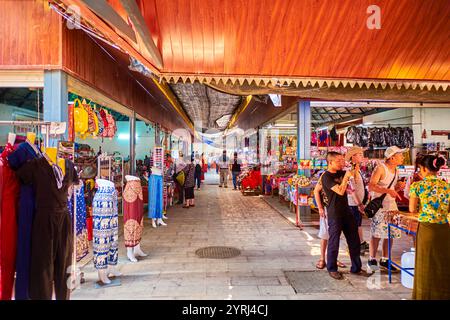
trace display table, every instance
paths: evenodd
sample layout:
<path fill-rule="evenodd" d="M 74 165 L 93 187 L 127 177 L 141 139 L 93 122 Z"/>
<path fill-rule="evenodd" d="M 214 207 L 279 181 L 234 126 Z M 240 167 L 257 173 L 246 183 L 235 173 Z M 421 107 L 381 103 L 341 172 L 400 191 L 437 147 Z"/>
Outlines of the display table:
<path fill-rule="evenodd" d="M 404 268 L 397 263 L 392 261 L 391 247 L 392 245 L 391 237 L 391 233 L 394 228 L 398 229 L 408 235 L 410 235 L 415 238 L 417 234 L 418 221 L 416 216 L 400 215 L 401 220 L 396 223 L 388 223 L 388 246 L 389 258 L 388 269 L 389 283 L 393 282 L 392 281 L 392 270 L 391 266 L 393 265 L 401 270 L 414 277 L 414 274 L 411 273 L 410 270 L 414 270 L 414 268 Z"/>

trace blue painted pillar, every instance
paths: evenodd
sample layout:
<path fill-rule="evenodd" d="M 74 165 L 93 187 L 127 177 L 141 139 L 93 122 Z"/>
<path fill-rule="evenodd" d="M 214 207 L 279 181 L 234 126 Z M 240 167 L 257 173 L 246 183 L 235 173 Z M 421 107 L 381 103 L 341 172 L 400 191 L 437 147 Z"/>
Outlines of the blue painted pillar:
<path fill-rule="evenodd" d="M 67 74 L 60 70 L 46 70 L 44 73 L 44 92 L 43 99 L 44 121 L 67 122 L 67 128 L 65 134 L 60 136 L 60 140 L 68 140 L 68 97 L 67 78 Z M 50 146 L 57 146 L 55 141 L 50 141 Z"/>
<path fill-rule="evenodd" d="M 301 100 L 297 106 L 297 162 L 299 163 L 300 160 L 307 160 L 311 159 L 310 149 L 311 139 L 311 108 L 310 101 L 305 101 Z M 300 220 L 307 215 L 311 214 L 311 208 L 308 206 L 298 206 L 297 215 Z M 299 194 L 310 194 L 310 187 L 306 188 L 299 188 L 298 191 Z M 311 176 L 310 170 L 301 170 L 299 167 L 298 172 L 299 175 Z"/>

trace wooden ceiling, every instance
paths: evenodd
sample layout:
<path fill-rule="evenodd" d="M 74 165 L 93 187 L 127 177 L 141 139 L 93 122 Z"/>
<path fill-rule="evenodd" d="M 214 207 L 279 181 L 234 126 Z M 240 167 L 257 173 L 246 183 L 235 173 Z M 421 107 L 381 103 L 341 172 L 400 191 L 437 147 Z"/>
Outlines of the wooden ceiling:
<path fill-rule="evenodd" d="M 164 65 L 161 73 L 242 75 L 376 79 L 450 80 L 449 38 L 450 28 L 450 2 L 446 0 L 425 1 L 421 0 L 364 0 L 220 0 L 137 0 L 153 39 L 162 55 Z M 381 8 L 381 30 L 369 30 L 366 25 L 368 17 L 367 8 L 374 3 Z M 117 6 L 118 0 L 111 1 L 112 6 Z"/>

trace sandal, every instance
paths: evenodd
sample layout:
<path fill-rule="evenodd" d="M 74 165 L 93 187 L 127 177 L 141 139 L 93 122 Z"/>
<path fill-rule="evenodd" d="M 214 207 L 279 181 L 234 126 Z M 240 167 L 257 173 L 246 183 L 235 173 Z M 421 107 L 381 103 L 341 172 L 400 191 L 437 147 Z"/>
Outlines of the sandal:
<path fill-rule="evenodd" d="M 324 269 L 326 265 L 325 261 L 322 259 L 320 259 L 316 264 L 316 268 L 319 269 Z"/>
<path fill-rule="evenodd" d="M 189 208 L 189 206 L 183 206 L 183 208 Z"/>
<path fill-rule="evenodd" d="M 346 268 L 347 266 L 343 263 L 339 261 L 337 261 L 337 266 L 341 268 Z"/>

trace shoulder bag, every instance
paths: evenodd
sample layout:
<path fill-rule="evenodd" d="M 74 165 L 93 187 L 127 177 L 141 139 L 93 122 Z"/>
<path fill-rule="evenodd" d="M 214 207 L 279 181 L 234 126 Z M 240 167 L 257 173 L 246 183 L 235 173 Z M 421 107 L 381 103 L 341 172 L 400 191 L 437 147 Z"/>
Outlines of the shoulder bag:
<path fill-rule="evenodd" d="M 373 218 L 378 211 L 382 208 L 383 204 L 383 202 L 387 194 L 388 193 L 385 193 L 380 196 L 373 199 L 368 203 L 364 210 L 365 213 L 368 218 Z M 393 179 L 389 185 L 387 189 L 390 189 L 396 178 L 397 174 L 397 170 L 395 170 L 394 178 Z"/>

